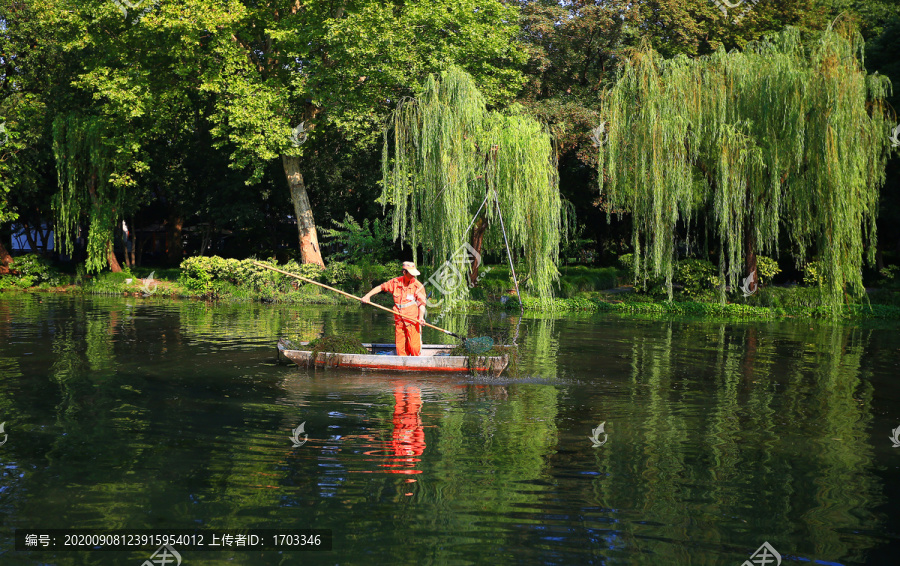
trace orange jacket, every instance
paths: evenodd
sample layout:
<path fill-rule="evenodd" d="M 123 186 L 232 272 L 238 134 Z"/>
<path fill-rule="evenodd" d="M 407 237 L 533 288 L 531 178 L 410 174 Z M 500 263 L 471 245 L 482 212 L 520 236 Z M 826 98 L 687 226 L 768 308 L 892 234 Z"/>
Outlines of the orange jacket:
<path fill-rule="evenodd" d="M 426 294 L 424 286 L 421 282 L 416 279 L 412 279 L 409 285 L 404 284 L 404 277 L 402 276 L 390 280 L 381 285 L 381 290 L 392 294 L 395 306 L 402 312 L 406 307 L 416 306 L 416 318 L 418 313 L 418 307 L 426 305 Z M 408 313 L 403 312 L 404 316 Z"/>

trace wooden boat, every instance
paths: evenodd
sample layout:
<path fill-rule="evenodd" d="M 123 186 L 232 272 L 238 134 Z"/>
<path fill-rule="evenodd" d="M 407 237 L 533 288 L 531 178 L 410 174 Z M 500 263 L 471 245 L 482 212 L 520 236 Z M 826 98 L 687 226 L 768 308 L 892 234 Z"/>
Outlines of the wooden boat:
<path fill-rule="evenodd" d="M 300 366 L 307 367 L 314 363 L 319 367 L 333 367 L 395 371 L 454 372 L 470 372 L 468 356 L 450 356 L 455 345 L 422 345 L 421 356 L 397 356 L 395 344 L 362 343 L 362 346 L 369 350 L 370 354 L 355 354 L 320 352 L 314 361 L 312 351 L 301 349 L 309 343 L 303 341 L 296 347 L 284 338 L 278 342 L 278 350 L 280 354 Z M 473 356 L 472 359 L 476 366 L 473 370 L 480 373 L 488 373 L 494 376 L 499 376 L 509 363 L 508 353 L 500 356 Z"/>

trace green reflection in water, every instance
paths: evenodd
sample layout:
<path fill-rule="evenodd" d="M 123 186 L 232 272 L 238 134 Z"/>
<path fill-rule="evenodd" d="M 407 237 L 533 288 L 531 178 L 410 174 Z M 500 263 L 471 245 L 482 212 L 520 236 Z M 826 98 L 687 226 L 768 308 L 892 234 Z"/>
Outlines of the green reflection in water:
<path fill-rule="evenodd" d="M 338 550 L 328 556 L 303 555 L 304 562 L 560 563 L 697 564 L 740 563 L 765 540 L 785 554 L 844 563 L 863 563 L 885 540 L 883 461 L 870 441 L 877 384 L 887 381 L 882 354 L 872 355 L 874 341 L 894 352 L 899 345 L 887 330 L 844 326 L 656 320 L 634 321 L 604 317 L 526 317 L 520 341 L 529 374 L 557 380 L 540 384 L 512 380 L 487 385 L 456 378 L 306 370 L 272 364 L 274 341 L 283 333 L 355 333 L 375 340 L 391 337 L 391 320 L 354 310 L 179 302 L 163 304 L 105 299 L 0 299 L 0 336 L 8 346 L 0 354 L 0 417 L 15 423 L 23 438 L 0 449 L 3 465 L 17 465 L 15 479 L 0 495 L 0 522 L 9 534 L 14 526 L 131 528 L 170 527 L 333 527 Z M 97 564 L 141 562 L 147 554 L 14 555 L 12 563 Z M 292 564 L 284 555 L 191 553 L 189 563 Z M 605 419 L 610 442 L 595 450 L 586 436 Z M 310 442 L 293 449 L 289 432 L 305 420 Z M 514 325 L 514 320 L 489 321 L 460 317 L 458 327 Z M 24 354 L 44 350 L 43 360 Z"/>

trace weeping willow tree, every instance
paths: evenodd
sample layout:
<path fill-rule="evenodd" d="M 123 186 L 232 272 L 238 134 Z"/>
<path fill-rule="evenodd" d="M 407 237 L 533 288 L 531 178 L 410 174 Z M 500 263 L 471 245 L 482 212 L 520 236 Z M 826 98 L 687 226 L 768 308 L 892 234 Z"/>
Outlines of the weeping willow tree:
<path fill-rule="evenodd" d="M 794 28 L 747 46 L 743 52 L 721 50 L 705 58 L 664 60 L 649 47 L 633 52 L 624 64 L 621 76 L 604 101 L 600 117 L 610 125 L 599 152 L 600 185 L 611 208 L 632 213 L 636 277 L 665 276 L 670 300 L 676 231 L 704 224 L 719 242 L 720 296 L 724 302 L 726 282 L 734 288 L 741 273 L 756 273 L 756 253 L 778 254 L 779 230 L 785 229 L 798 268 L 815 255 L 823 264 L 823 299 L 835 309 L 846 293 L 858 295 L 863 291 L 861 270 L 864 254 L 873 262 L 878 189 L 884 183 L 889 129 L 884 100 L 891 86 L 887 77 L 867 75 L 862 61 L 863 41 L 857 30 L 844 23 L 830 28 L 806 45 Z"/>
<path fill-rule="evenodd" d="M 439 78 L 430 75 L 420 96 L 400 101 L 384 133 L 382 170 L 385 187 L 382 202 L 395 204 L 393 222 L 394 238 L 410 243 L 415 251 L 421 245 L 426 255 L 425 260 L 435 266 L 451 258 L 464 243 L 469 242 L 475 250 L 504 248 L 503 227 L 513 253 L 522 260 L 528 287 L 540 297 L 549 298 L 552 293 L 552 283 L 558 277 L 557 264 L 562 222 L 555 149 L 552 137 L 545 127 L 516 107 L 504 112 L 488 111 L 483 97 L 469 75 L 455 67 L 449 67 Z M 468 285 L 454 286 L 448 298 L 453 300 L 466 296 Z"/>
<path fill-rule="evenodd" d="M 61 249 L 67 254 L 72 255 L 80 225 L 86 221 L 88 226 L 86 267 L 89 272 L 98 272 L 109 265 L 112 271 L 121 271 L 113 250 L 113 236 L 118 219 L 125 215 L 126 189 L 132 182 L 123 173 L 127 150 L 114 142 L 108 129 L 100 119 L 72 114 L 58 117 L 53 124 L 53 149 L 56 162 L 59 191 L 54 197 L 53 206 L 57 216 L 57 232 L 61 237 Z"/>

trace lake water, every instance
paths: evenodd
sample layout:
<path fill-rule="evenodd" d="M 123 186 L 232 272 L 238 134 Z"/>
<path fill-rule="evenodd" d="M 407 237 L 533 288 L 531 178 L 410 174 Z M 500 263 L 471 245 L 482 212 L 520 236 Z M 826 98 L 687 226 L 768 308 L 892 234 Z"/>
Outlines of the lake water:
<path fill-rule="evenodd" d="M 312 370 L 276 362 L 275 343 L 282 334 L 307 339 L 323 334 L 354 334 L 367 341 L 392 341 L 390 317 L 358 307 L 310 307 L 0 293 L 0 418 L 7 441 L 0 447 L 0 564 L 142 565 L 156 549 L 125 551 L 15 551 L 13 529 L 331 529 L 333 550 L 318 552 L 181 549 L 182 564 L 274 565 L 279 564 L 555 564 L 740 565 L 767 542 L 785 564 L 898 564 L 900 551 L 900 453 L 889 438 L 900 423 L 900 324 L 894 322 L 722 321 L 594 315 L 474 316 L 443 321 L 459 330 L 496 335 L 518 329 L 522 355 L 517 373 L 494 381 L 479 377 Z M 426 342 L 444 342 L 429 329 Z"/>

